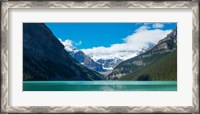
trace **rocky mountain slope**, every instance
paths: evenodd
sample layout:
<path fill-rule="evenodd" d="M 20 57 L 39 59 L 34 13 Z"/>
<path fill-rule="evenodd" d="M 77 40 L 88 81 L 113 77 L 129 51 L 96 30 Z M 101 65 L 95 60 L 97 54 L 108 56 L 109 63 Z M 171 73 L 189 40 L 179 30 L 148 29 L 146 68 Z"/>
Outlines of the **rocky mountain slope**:
<path fill-rule="evenodd" d="M 39 23 L 23 23 L 23 80 L 76 80 L 100 80 L 104 79 L 102 75 L 96 72 L 85 67 L 77 62 L 64 48 L 64 47 L 48 28 L 45 24 Z"/>
<path fill-rule="evenodd" d="M 67 44 L 62 44 L 65 46 L 65 50 L 70 53 L 70 55 L 76 59 L 79 63 L 85 66 L 90 69 L 94 70 L 98 72 L 103 72 L 105 71 L 100 64 L 96 62 L 90 57 L 86 55 L 83 51 L 79 50 L 72 46 Z"/>
<path fill-rule="evenodd" d="M 103 68 L 107 70 L 113 70 L 115 66 L 116 66 L 121 62 L 123 61 L 120 59 L 116 59 L 118 58 L 114 59 L 98 59 L 96 62 L 102 65 Z"/>
<path fill-rule="evenodd" d="M 88 56 L 83 53 L 83 52 L 79 50 L 80 51 L 75 52 L 77 53 L 72 54 L 72 55 L 78 62 L 87 67 L 98 72 L 104 72 L 105 71 L 100 64 L 99 64 L 92 59 Z"/>
<path fill-rule="evenodd" d="M 176 72 L 177 74 L 176 68 L 177 64 L 176 60 L 177 46 L 177 29 L 176 27 L 173 31 L 164 38 L 158 42 L 155 46 L 153 46 L 145 51 L 145 52 L 133 58 L 126 60 L 122 62 L 114 68 L 114 70 L 109 74 L 108 79 L 113 79 L 142 80 L 176 80 Z M 171 72 L 172 74 L 169 73 Z"/>
<path fill-rule="evenodd" d="M 134 71 L 130 73 L 125 76 L 121 77 L 120 80 L 132 80 L 147 81 L 151 80 L 156 81 L 173 81 L 177 80 L 177 51 L 172 51 L 174 52 L 169 52 L 165 53 L 152 55 L 152 56 L 148 58 L 144 58 L 141 60 L 149 63 L 144 66 L 136 67 L 135 71 Z"/>

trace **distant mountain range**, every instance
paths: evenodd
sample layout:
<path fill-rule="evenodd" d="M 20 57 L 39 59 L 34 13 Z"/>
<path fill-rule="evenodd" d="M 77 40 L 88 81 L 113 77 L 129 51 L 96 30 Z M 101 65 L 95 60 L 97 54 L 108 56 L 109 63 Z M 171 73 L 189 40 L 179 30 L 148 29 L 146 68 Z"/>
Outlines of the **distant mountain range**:
<path fill-rule="evenodd" d="M 76 60 L 65 50 L 63 45 L 60 42 L 53 34 L 45 24 L 41 23 L 23 23 L 23 80 L 27 80 L 31 81 L 36 80 L 85 80 L 104 80 L 104 76 L 95 71 L 91 70 L 88 68 L 82 65 Z M 77 56 L 79 55 L 74 55 Z"/>
<path fill-rule="evenodd" d="M 70 45 L 66 45 L 68 44 L 64 45 L 65 46 L 65 50 L 70 53 L 70 55 L 76 59 L 79 63 L 89 68 L 98 72 L 102 72 L 107 71 L 103 69 L 102 65 L 101 65 L 93 60 L 92 58 L 88 56 L 83 52 L 82 51 L 77 49 L 74 47 Z"/>
<path fill-rule="evenodd" d="M 147 49 L 137 56 L 124 61 L 117 65 L 113 70 L 108 76 L 107 79 L 110 80 L 177 80 L 177 29 L 176 27 L 173 31 L 155 45 Z"/>
<path fill-rule="evenodd" d="M 102 68 L 101 64 L 99 64 L 92 59 L 88 56 L 84 54 L 81 50 L 80 50 L 75 53 L 71 55 L 79 62 L 83 65 L 98 72 L 103 72 L 106 71 Z"/>
<path fill-rule="evenodd" d="M 117 58 L 111 59 L 110 58 L 106 59 L 100 59 L 94 60 L 83 52 L 84 51 L 79 50 L 74 47 L 70 45 L 64 45 L 67 52 L 68 51 L 71 55 L 71 56 L 75 58 L 78 62 L 87 67 L 98 72 L 106 72 L 112 70 L 113 70 L 114 67 L 122 61 L 122 60 Z"/>
<path fill-rule="evenodd" d="M 115 66 L 117 66 L 120 62 L 124 61 L 118 58 L 114 58 L 116 59 L 98 59 L 96 62 L 102 65 L 103 69 L 109 70 L 113 70 Z"/>

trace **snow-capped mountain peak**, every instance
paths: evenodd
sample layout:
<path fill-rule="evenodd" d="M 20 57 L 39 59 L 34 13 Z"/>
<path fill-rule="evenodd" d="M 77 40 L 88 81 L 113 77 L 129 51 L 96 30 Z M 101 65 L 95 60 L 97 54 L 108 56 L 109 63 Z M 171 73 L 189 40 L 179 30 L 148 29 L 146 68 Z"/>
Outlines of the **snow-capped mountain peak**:
<path fill-rule="evenodd" d="M 107 70 L 111 70 L 117 65 L 121 62 L 124 61 L 118 58 L 114 58 L 116 59 L 100 59 L 95 62 L 97 62 L 102 65 L 103 68 Z"/>

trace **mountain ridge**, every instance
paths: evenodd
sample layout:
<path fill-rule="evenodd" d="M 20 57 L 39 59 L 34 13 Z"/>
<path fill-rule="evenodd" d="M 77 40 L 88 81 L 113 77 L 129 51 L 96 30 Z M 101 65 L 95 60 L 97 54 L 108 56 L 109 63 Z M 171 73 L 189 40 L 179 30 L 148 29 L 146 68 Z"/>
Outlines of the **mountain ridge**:
<path fill-rule="evenodd" d="M 150 62 L 160 62 L 158 61 L 156 61 L 155 58 L 160 59 L 157 56 L 167 53 L 177 52 L 177 28 L 175 27 L 173 31 L 166 36 L 166 37 L 162 39 L 155 45 L 145 51 L 145 52 L 138 55 L 137 56 L 124 61 L 117 65 L 112 72 L 108 75 L 107 79 L 116 79 L 116 80 L 126 76 L 127 75 L 131 73 L 135 72 L 139 69 L 141 69 L 153 63 Z M 150 56 L 155 56 L 153 55 L 158 55 L 153 58 Z M 170 60 L 170 56 L 168 59 L 165 60 Z M 172 59 L 176 59 L 175 57 Z M 163 60 L 159 60 L 161 61 Z"/>
<path fill-rule="evenodd" d="M 77 52 L 73 54 L 73 57 L 82 64 L 87 67 L 93 70 L 100 72 L 104 72 L 105 71 L 100 64 L 99 64 L 92 59 L 88 56 L 84 54 L 80 49 L 78 52 L 77 50 Z"/>
<path fill-rule="evenodd" d="M 95 60 L 91 57 L 87 55 L 81 50 L 76 49 L 75 47 L 68 44 L 68 45 L 63 43 L 63 44 L 65 47 L 66 51 L 68 51 L 72 56 L 73 57 L 80 63 L 85 66 L 91 69 L 101 73 L 103 72 L 107 72 L 108 70 L 112 70 L 116 65 L 122 61 L 122 60 L 117 58 L 111 59 L 113 58 L 103 59 L 99 59 Z M 60 40 L 62 44 L 62 42 L 64 41 Z"/>
<path fill-rule="evenodd" d="M 29 80 L 27 81 L 34 80 L 100 80 L 105 78 L 100 74 L 85 67 L 77 62 L 64 48 L 64 47 L 45 24 L 41 23 L 23 23 L 23 80 Z"/>

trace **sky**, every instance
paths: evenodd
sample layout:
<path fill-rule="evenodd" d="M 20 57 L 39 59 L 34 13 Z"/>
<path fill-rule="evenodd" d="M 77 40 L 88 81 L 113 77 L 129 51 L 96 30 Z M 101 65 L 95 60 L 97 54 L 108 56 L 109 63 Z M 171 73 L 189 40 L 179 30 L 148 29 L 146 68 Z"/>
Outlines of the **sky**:
<path fill-rule="evenodd" d="M 47 26 L 60 41 L 64 44 L 82 51 L 94 59 L 107 58 L 112 58 L 117 57 L 121 59 L 127 59 L 136 55 L 139 50 L 149 47 L 151 45 L 156 44 L 159 40 L 163 38 L 168 34 L 175 28 L 177 23 L 45 23 Z M 65 48 L 68 49 L 68 47 Z"/>

